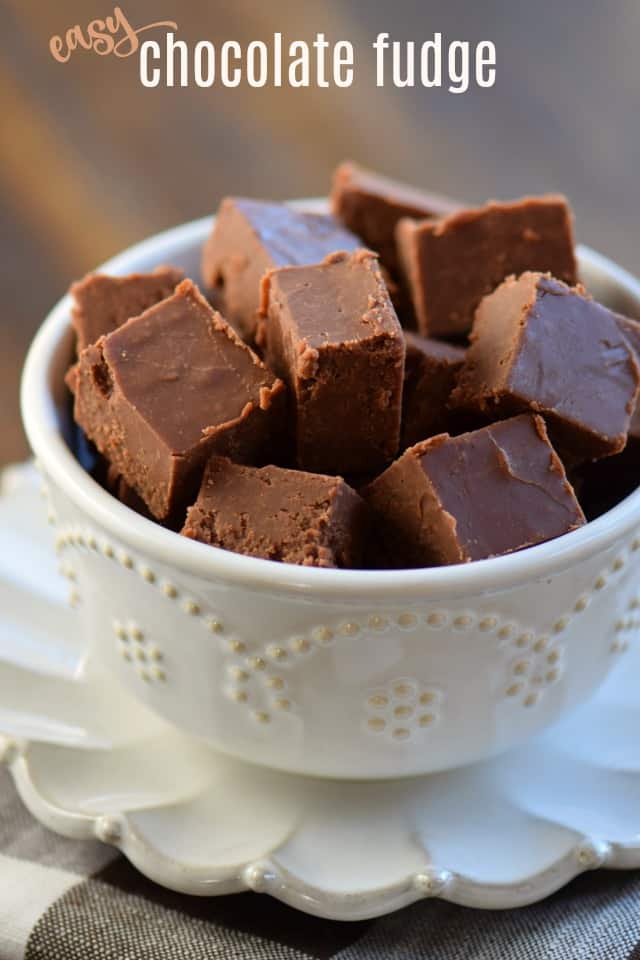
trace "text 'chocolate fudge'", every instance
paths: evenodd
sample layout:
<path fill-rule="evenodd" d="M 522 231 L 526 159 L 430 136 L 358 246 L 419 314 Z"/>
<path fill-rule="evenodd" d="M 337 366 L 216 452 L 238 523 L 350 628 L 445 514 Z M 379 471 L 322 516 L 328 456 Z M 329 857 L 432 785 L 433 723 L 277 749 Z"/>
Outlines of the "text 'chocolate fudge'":
<path fill-rule="evenodd" d="M 262 312 L 259 340 L 264 349 L 268 365 L 288 384 L 294 409 L 297 465 L 312 472 L 346 475 L 371 474 L 383 469 L 396 455 L 399 444 L 405 349 L 404 337 L 374 253 L 362 250 L 352 254 L 336 253 L 317 266 L 287 267 L 268 272 L 263 283 Z"/>
<path fill-rule="evenodd" d="M 454 438 L 446 434 L 423 441 L 410 448 L 362 493 L 376 513 L 398 567 L 458 564 L 503 555 L 549 540 L 576 529 L 584 523 L 584 516 L 566 476 L 563 465 L 549 441 L 543 419 L 534 415 L 521 415 Z"/>
<path fill-rule="evenodd" d="M 219 314 L 215 313 L 190 280 L 183 281 L 173 295 L 82 351 L 74 379 L 76 420 L 121 477 L 138 493 L 156 519 L 165 520 L 194 500 L 206 461 L 213 452 L 229 455 L 240 461 L 262 463 L 272 454 L 284 420 L 284 384 L 275 378 Z"/>
<path fill-rule="evenodd" d="M 529 197 L 509 203 L 492 202 L 481 208 L 464 210 L 439 221 L 401 220 L 396 233 L 401 260 L 412 297 L 420 334 L 456 338 L 469 332 L 475 311 L 483 297 L 489 294 L 507 277 L 529 271 L 548 272 L 571 285 L 577 281 L 572 215 L 565 197 L 550 195 L 539 197 Z"/>
<path fill-rule="evenodd" d="M 265 272 L 276 267 L 317 263 L 334 251 L 342 250 L 353 251 L 363 244 L 329 215 L 300 212 L 287 205 L 243 198 L 226 198 L 220 206 L 213 230 L 203 250 L 202 271 L 205 286 L 211 288 L 222 287 L 224 314 L 246 340 L 251 341 L 255 333 L 260 296 L 260 282 Z"/>
<path fill-rule="evenodd" d="M 495 418 L 530 410 L 544 415 L 555 447 L 570 466 L 618 453 L 625 447 L 631 416 L 635 409 L 638 392 L 639 374 L 636 358 L 619 327 L 617 316 L 588 296 L 582 288 L 572 288 L 545 274 L 527 272 L 519 278 L 510 278 L 482 302 L 477 312 L 469 349 L 450 402 Z"/>
<path fill-rule="evenodd" d="M 369 520 L 369 508 L 355 491 L 339 478 L 267 466 L 260 469 L 238 465 L 225 458 L 213 457 L 207 466 L 197 502 L 189 509 L 183 535 L 210 545 L 261 558 L 306 566 L 355 568 L 363 565 Z"/>

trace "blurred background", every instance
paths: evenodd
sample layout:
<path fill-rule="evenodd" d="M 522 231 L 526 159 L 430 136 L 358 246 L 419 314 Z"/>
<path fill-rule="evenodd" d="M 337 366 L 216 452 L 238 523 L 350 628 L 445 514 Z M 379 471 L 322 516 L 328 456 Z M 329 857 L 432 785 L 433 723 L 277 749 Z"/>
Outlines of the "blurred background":
<path fill-rule="evenodd" d="M 640 6 L 637 0 L 611 0 L 607 3 L 502 0 L 269 0 L 120 0 L 133 27 L 167 18 L 179 22 L 179 36 L 189 41 L 271 40 L 274 30 L 310 42 L 322 30 L 329 40 L 351 39 L 356 49 L 356 83 L 348 90 L 228 89 L 144 89 L 138 81 L 138 59 L 101 58 L 79 49 L 65 66 L 53 61 L 48 52 L 49 37 L 113 12 L 114 0 L 0 0 L 0 465 L 27 455 L 18 413 L 18 377 L 28 343 L 46 313 L 72 281 L 103 260 L 150 233 L 213 211 L 226 193 L 282 198 L 326 193 L 333 167 L 346 156 L 408 181 L 476 203 L 491 197 L 509 199 L 525 193 L 558 190 L 569 195 L 576 213 L 578 238 L 640 272 L 640 194 L 636 182 L 639 152 Z M 392 39 L 421 41 L 439 30 L 446 40 L 495 41 L 499 66 L 495 88 L 456 95 L 437 90 L 376 88 L 370 44 L 380 30 L 390 32 Z"/>

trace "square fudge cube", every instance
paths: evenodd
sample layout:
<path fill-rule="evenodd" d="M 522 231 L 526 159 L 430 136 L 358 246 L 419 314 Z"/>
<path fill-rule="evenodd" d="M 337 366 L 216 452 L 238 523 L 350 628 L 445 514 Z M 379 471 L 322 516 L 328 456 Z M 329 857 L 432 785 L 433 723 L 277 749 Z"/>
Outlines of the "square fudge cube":
<path fill-rule="evenodd" d="M 153 305 L 169 297 L 184 278 L 182 271 L 172 267 L 162 266 L 150 273 L 115 277 L 102 274 L 89 274 L 83 280 L 72 285 L 70 291 L 73 301 L 72 322 L 76 332 L 78 353 L 101 337 L 111 333 L 131 318 L 137 316 Z"/>
<path fill-rule="evenodd" d="M 640 397 L 636 403 L 630 422 L 626 447 L 622 452 L 610 457 L 581 465 L 576 472 L 576 481 L 580 486 L 580 500 L 588 519 L 592 520 L 611 509 L 618 503 L 632 493 L 640 484 Z M 619 326 L 640 365 L 640 322 L 627 317 L 616 315 Z"/>
<path fill-rule="evenodd" d="M 618 324 L 630 347 L 634 352 L 639 369 L 640 367 L 640 322 L 630 318 L 619 315 L 617 315 Z M 640 447 L 640 396 L 636 403 L 630 422 L 628 434 L 628 443 Z"/>
<path fill-rule="evenodd" d="M 453 429 L 457 415 L 448 408 L 449 398 L 455 386 L 457 376 L 464 362 L 465 349 L 412 333 L 405 332 L 406 354 L 402 409 L 401 450 L 405 449 L 419 441 Z"/>
<path fill-rule="evenodd" d="M 379 268 L 376 255 L 366 251 L 334 254 L 317 266 L 277 268 L 266 275 L 263 285 L 262 316 L 259 338 L 269 365 L 288 384 L 293 411 L 297 466 L 308 471 L 343 475 L 374 474 L 388 464 L 398 451 L 405 349 L 404 337 Z"/>
<path fill-rule="evenodd" d="M 119 475 L 138 493 L 157 520 L 169 519 L 195 498 L 207 458 L 217 452 L 242 460 L 264 462 L 272 457 L 274 442 L 284 422 L 284 388 L 220 315 L 215 313 L 190 280 L 183 281 L 171 297 L 154 306 L 82 352 L 70 383 L 75 393 L 74 418 Z"/>
<path fill-rule="evenodd" d="M 260 283 L 265 271 L 281 266 L 312 264 L 320 261 L 330 253 L 340 250 L 354 250 L 363 244 L 330 216 L 300 212 L 284 204 L 230 197 L 222 200 L 212 232 L 203 250 L 202 273 L 205 286 L 209 288 L 222 288 L 225 315 L 247 341 L 251 341 L 255 334 L 260 297 Z"/>
<path fill-rule="evenodd" d="M 369 515 L 367 504 L 341 478 L 314 474 L 268 466 L 261 468 L 242 466 L 221 457 L 213 457 L 207 466 L 198 498 L 188 512 L 182 534 L 204 543 L 250 556 L 307 566 L 357 568 L 363 564 Z"/>
<path fill-rule="evenodd" d="M 589 297 L 582 288 L 571 288 L 545 274 L 527 272 L 517 279 L 511 277 L 481 303 L 476 315 L 469 349 L 451 400 L 452 404 L 475 410 L 493 419 L 529 410 L 544 415 L 554 446 L 570 466 L 618 453 L 624 448 L 638 392 L 639 373 L 637 363 L 613 313 Z"/>
<path fill-rule="evenodd" d="M 550 444 L 543 419 L 534 415 L 521 415 L 454 438 L 446 434 L 423 441 L 410 448 L 363 492 L 378 517 L 397 564 L 401 566 L 425 566 L 463 563 L 506 554 L 549 540 L 575 529 L 584 523 L 584 516 L 566 476 L 563 465 Z"/>
<path fill-rule="evenodd" d="M 396 234 L 400 256 L 415 308 L 419 332 L 425 335 L 456 338 L 469 332 L 475 311 L 483 297 L 490 293 L 508 276 L 529 271 L 549 272 L 570 284 L 575 284 L 577 277 L 571 212 L 565 197 L 550 195 L 536 198 L 530 197 L 508 203 L 492 202 L 481 208 L 463 210 L 439 221 L 400 220 Z"/>
<path fill-rule="evenodd" d="M 331 195 L 331 205 L 335 217 L 354 233 L 359 236 L 366 245 L 379 254 L 381 262 L 395 278 L 399 271 L 395 234 L 395 226 L 401 218 L 429 219 L 445 217 L 460 208 L 458 203 L 446 197 L 426 192 L 374 172 L 351 162 L 344 162 L 335 170 Z"/>

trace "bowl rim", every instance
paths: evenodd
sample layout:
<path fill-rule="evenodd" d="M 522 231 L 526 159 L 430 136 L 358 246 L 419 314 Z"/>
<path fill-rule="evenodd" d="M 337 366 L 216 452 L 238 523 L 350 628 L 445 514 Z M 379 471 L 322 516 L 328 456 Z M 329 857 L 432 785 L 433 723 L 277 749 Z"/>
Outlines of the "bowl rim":
<path fill-rule="evenodd" d="M 21 381 L 21 412 L 28 439 L 42 469 L 82 512 L 124 544 L 183 573 L 239 585 L 254 591 L 263 590 L 345 598 L 366 597 L 383 602 L 396 597 L 410 598 L 476 595 L 485 592 L 498 592 L 541 579 L 568 568 L 604 549 L 640 525 L 640 488 L 597 519 L 576 530 L 555 539 L 509 555 L 445 567 L 393 570 L 352 570 L 306 567 L 249 557 L 187 539 L 135 513 L 102 488 L 80 465 L 62 437 L 54 400 L 49 388 L 53 359 L 69 329 L 71 300 L 68 293 L 57 303 L 42 324 L 29 349 Z M 211 228 L 213 217 L 204 217 L 158 233 L 132 246 L 95 269 L 116 275 L 133 272 L 137 258 L 153 259 L 158 264 L 172 262 L 176 249 L 204 241 Z M 597 269 L 640 303 L 640 281 L 608 258 L 581 244 L 577 249 L 579 261 Z M 322 209 L 322 200 L 296 202 L 304 209 Z"/>

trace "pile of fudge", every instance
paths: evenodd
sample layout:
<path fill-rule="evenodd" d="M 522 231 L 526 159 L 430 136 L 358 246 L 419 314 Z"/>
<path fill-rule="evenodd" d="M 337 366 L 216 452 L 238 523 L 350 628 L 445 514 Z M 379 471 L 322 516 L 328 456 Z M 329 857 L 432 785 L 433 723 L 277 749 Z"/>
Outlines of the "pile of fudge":
<path fill-rule="evenodd" d="M 619 478 L 633 475 L 628 455 L 640 441 L 640 415 L 636 414 L 640 377 L 640 324 L 597 303 L 578 281 L 571 210 L 563 196 L 547 195 L 468 208 L 344 162 L 334 174 L 330 214 L 308 213 L 284 204 L 241 198 L 224 198 L 202 252 L 201 277 L 189 278 L 172 266 L 118 278 L 93 273 L 71 287 L 77 351 L 67 377 L 83 460 L 99 482 L 130 508 L 188 538 L 242 554 L 300 565 L 347 568 L 405 568 L 462 563 L 511 553 L 571 532 L 622 495 Z"/>

